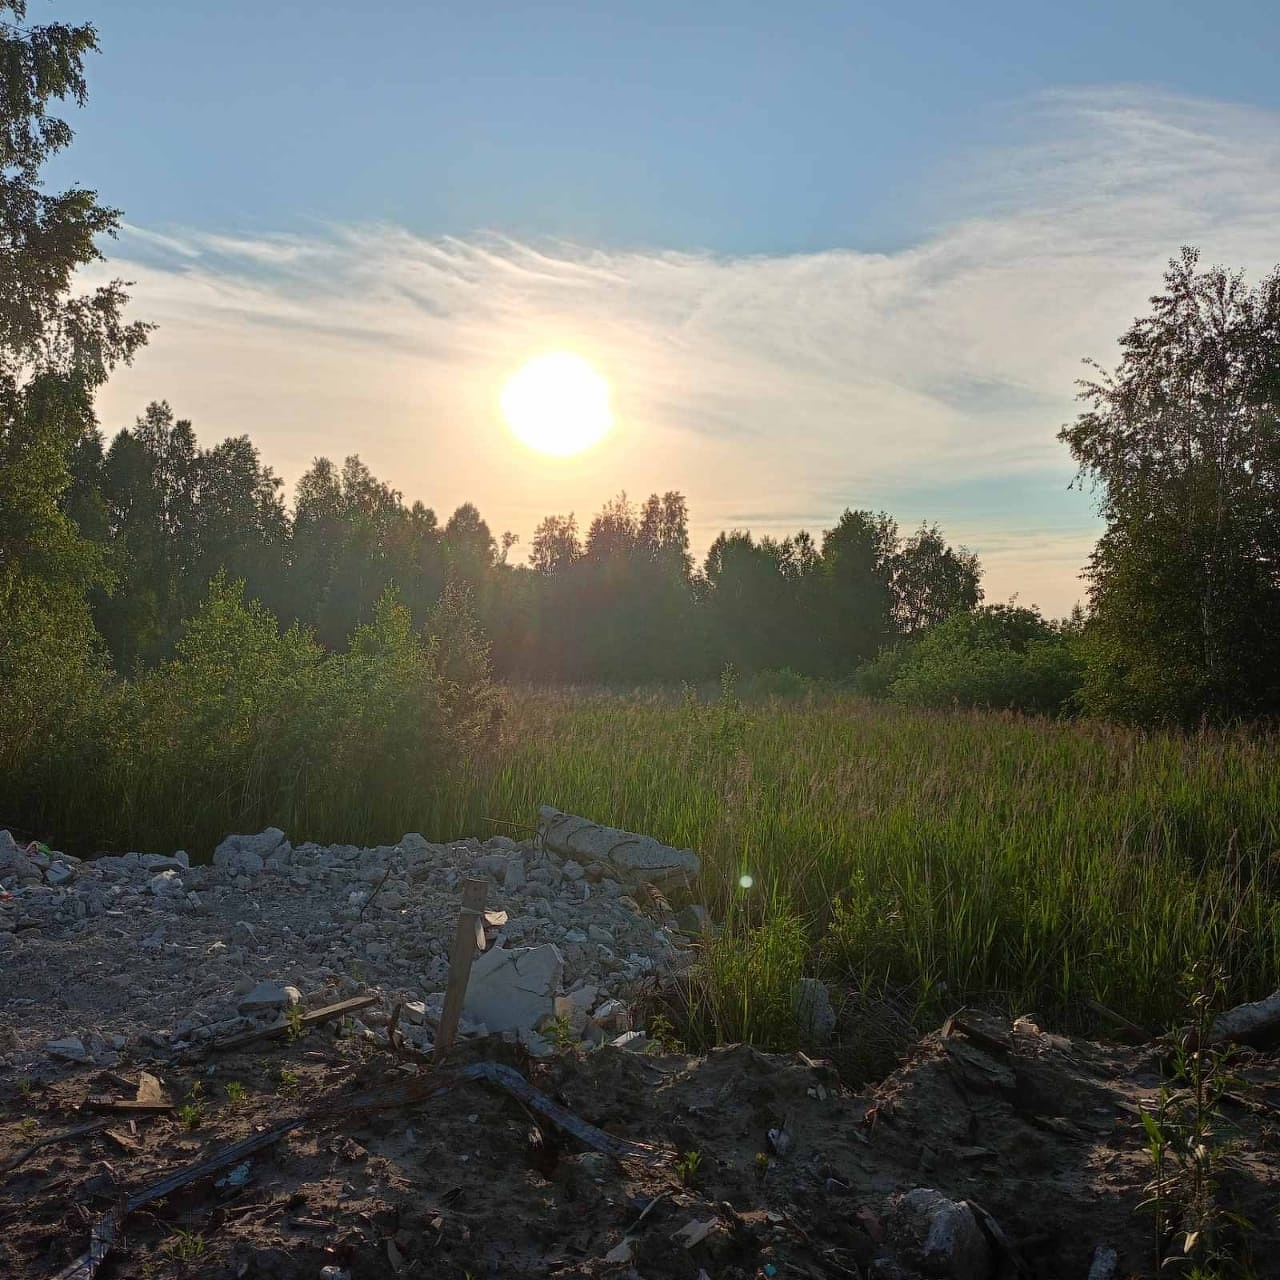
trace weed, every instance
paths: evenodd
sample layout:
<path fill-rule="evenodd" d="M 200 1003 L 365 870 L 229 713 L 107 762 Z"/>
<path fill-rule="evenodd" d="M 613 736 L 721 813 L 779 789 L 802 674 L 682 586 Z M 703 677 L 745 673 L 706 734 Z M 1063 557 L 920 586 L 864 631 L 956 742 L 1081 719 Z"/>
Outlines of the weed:
<path fill-rule="evenodd" d="M 247 1091 L 245 1086 L 241 1081 L 231 1080 L 223 1086 L 229 1103 L 233 1106 L 239 1106 L 247 1100 Z"/>
<path fill-rule="evenodd" d="M 187 1101 L 179 1110 L 179 1118 L 185 1127 L 192 1130 L 199 1128 L 206 1116 L 206 1107 L 203 1095 L 203 1084 L 197 1080 L 190 1088 Z"/>
<path fill-rule="evenodd" d="M 684 1186 L 691 1186 L 701 1167 L 702 1159 L 700 1152 L 696 1150 L 691 1150 L 684 1153 L 674 1166 L 677 1175 Z"/>
<path fill-rule="evenodd" d="M 574 1030 L 571 1021 L 563 1015 L 555 1018 L 544 1027 L 543 1033 L 558 1050 L 575 1049 L 580 1042 L 580 1038 Z"/>
<path fill-rule="evenodd" d="M 34 1091 L 34 1081 L 29 1077 L 23 1077 L 18 1079 L 17 1086 L 20 1093 L 24 1098 L 30 1098 Z"/>
<path fill-rule="evenodd" d="M 162 1247 L 163 1252 L 173 1260 L 182 1263 L 198 1262 L 208 1255 L 208 1244 L 204 1237 L 193 1231 L 177 1229 L 174 1234 L 165 1241 Z"/>
<path fill-rule="evenodd" d="M 300 1005 L 290 1005 L 286 1013 L 287 1037 L 291 1043 L 302 1038 L 306 1032 L 303 1012 Z"/>
<path fill-rule="evenodd" d="M 757 1176 L 762 1179 L 766 1176 L 770 1167 L 770 1159 L 767 1153 L 763 1151 L 758 1151 L 754 1158 L 755 1171 Z"/>
<path fill-rule="evenodd" d="M 279 1071 L 277 1092 L 283 1097 L 296 1097 L 300 1092 L 300 1080 L 296 1073 L 286 1068 Z"/>
<path fill-rule="evenodd" d="M 1144 1204 L 1153 1214 L 1156 1269 L 1160 1270 L 1179 1260 L 1189 1264 L 1197 1277 L 1228 1275 L 1235 1263 L 1225 1236 L 1229 1228 L 1250 1225 L 1218 1202 L 1219 1175 L 1232 1159 L 1220 1102 L 1232 1087 L 1226 1051 L 1209 1045 L 1215 1007 L 1225 985 L 1221 971 L 1201 969 L 1192 974 L 1191 1027 L 1178 1038 L 1173 1055 L 1171 1080 L 1162 1085 L 1155 1112 L 1140 1112 L 1154 1171 Z"/>
<path fill-rule="evenodd" d="M 651 1017 L 647 1031 L 647 1038 L 652 1052 L 663 1054 L 682 1054 L 687 1051 L 684 1043 L 677 1035 L 675 1026 L 667 1015 L 660 1012 Z"/>
<path fill-rule="evenodd" d="M 20 1135 L 24 1138 L 30 1140 L 36 1135 L 39 1127 L 37 1121 L 31 1117 L 26 1117 L 17 1125 Z"/>

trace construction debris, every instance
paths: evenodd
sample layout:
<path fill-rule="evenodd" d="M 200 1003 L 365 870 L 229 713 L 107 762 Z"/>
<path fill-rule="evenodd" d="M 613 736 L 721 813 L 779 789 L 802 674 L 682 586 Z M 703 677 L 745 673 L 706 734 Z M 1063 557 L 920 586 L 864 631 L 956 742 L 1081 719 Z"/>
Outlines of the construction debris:
<path fill-rule="evenodd" d="M 650 881 L 661 884 L 691 884 L 700 871 L 700 860 L 693 851 L 665 845 L 651 837 L 597 824 L 583 817 L 564 813 L 550 806 L 540 808 L 539 834 L 544 848 L 579 862 L 602 862 L 613 868 L 625 882 Z"/>
<path fill-rule="evenodd" d="M 1240 1005 L 1218 1016 L 1212 1024 L 1210 1043 L 1233 1043 L 1265 1048 L 1280 1045 L 1280 990 L 1262 1000 Z"/>

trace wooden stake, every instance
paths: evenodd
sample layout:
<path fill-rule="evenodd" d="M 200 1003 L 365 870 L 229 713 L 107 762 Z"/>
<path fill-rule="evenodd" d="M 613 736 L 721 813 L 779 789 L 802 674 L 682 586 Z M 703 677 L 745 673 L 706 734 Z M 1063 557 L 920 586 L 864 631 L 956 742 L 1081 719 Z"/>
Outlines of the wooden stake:
<path fill-rule="evenodd" d="M 456 1036 L 476 948 L 477 933 L 487 897 L 488 880 L 467 878 L 463 883 L 462 896 L 442 1014 L 433 1054 L 435 1062 L 439 1063 L 451 1049 Z"/>

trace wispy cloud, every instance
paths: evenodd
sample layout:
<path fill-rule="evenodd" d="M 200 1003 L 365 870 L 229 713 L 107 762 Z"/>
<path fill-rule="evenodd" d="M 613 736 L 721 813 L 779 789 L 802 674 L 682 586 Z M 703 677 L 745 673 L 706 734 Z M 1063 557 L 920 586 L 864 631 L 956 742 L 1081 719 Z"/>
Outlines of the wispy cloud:
<path fill-rule="evenodd" d="M 990 477 L 1026 478 L 1022 517 L 993 519 L 977 505 L 954 520 L 990 564 L 990 589 L 1063 609 L 1081 594 L 1074 576 L 1092 541 L 1088 501 L 1080 497 L 1076 530 L 1035 523 L 1047 486 L 1064 487 L 1071 469 L 1054 431 L 1072 412 L 1073 381 L 1086 354 L 1110 361 L 1117 337 L 1157 285 L 1164 262 L 1183 242 L 1202 245 L 1206 258 L 1260 272 L 1280 257 L 1280 115 L 1126 89 L 1048 95 L 1024 108 L 1018 144 L 973 155 L 937 210 L 940 229 L 927 241 L 887 255 L 842 248 L 804 255 L 739 257 L 517 241 L 495 237 L 425 239 L 387 226 L 326 228 L 311 235 L 241 237 L 204 230 L 126 230 L 110 268 L 135 281 L 136 313 L 162 325 L 136 366 L 113 380 L 99 406 L 108 429 L 129 421 L 149 398 L 168 397 L 206 439 L 246 430 L 291 481 L 316 454 L 358 452 L 387 480 L 442 509 L 473 498 L 494 524 L 528 534 L 542 513 L 574 509 L 583 517 L 615 490 L 684 489 L 704 542 L 737 512 L 776 513 L 777 521 L 821 527 L 845 505 Z M 496 414 L 501 380 L 532 353 L 566 347 L 590 357 L 613 382 L 620 429 L 611 443 L 575 462 L 538 460 L 508 440 Z M 930 512 L 899 508 L 906 523 Z"/>

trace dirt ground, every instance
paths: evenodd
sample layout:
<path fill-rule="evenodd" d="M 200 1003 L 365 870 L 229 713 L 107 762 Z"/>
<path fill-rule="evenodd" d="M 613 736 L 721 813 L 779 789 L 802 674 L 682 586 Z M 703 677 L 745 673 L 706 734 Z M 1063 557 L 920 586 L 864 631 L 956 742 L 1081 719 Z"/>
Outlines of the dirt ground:
<path fill-rule="evenodd" d="M 0 1079 L 0 1171 L 38 1140 L 101 1119 L 110 1127 L 40 1148 L 0 1177 L 0 1275 L 18 1280 L 52 1277 L 88 1247 L 92 1222 L 125 1196 L 254 1133 L 306 1115 L 302 1125 L 231 1172 L 205 1178 L 131 1213 L 100 1274 L 106 1279 L 174 1277 L 372 1280 L 385 1277 L 642 1277 L 646 1280 L 736 1280 L 741 1277 L 1086 1276 L 1099 1244 L 1118 1251 L 1117 1276 L 1153 1275 L 1153 1217 L 1140 1207 L 1152 1169 L 1136 1107 L 1154 1102 L 1162 1082 L 1160 1049 L 1101 1045 L 995 1024 L 995 1042 L 960 1031 L 923 1037 L 891 1076 L 858 1094 L 843 1088 L 832 1066 L 802 1055 L 774 1056 L 736 1045 L 698 1056 L 604 1048 L 537 1061 L 493 1039 L 460 1045 L 457 1063 L 493 1057 L 516 1066 L 537 1089 L 606 1132 L 659 1148 L 657 1160 L 621 1160 L 591 1150 L 492 1085 L 466 1082 L 434 1098 L 375 1108 L 369 1091 L 426 1090 L 428 1070 L 333 1028 L 186 1061 L 123 1064 L 114 1072 L 66 1066 L 40 1081 Z M 1241 1250 L 1259 1276 L 1280 1275 L 1280 1104 L 1275 1057 L 1246 1051 L 1236 1060 L 1230 1119 L 1236 1169 L 1223 1181 L 1222 1199 L 1253 1224 Z M 902 1225 L 901 1194 L 922 1187 L 939 1191 L 986 1224 L 982 1256 L 944 1265 L 919 1254 Z M 142 1068 L 154 1072 L 179 1111 L 98 1116 L 85 1105 L 90 1095 L 132 1097 Z"/>

